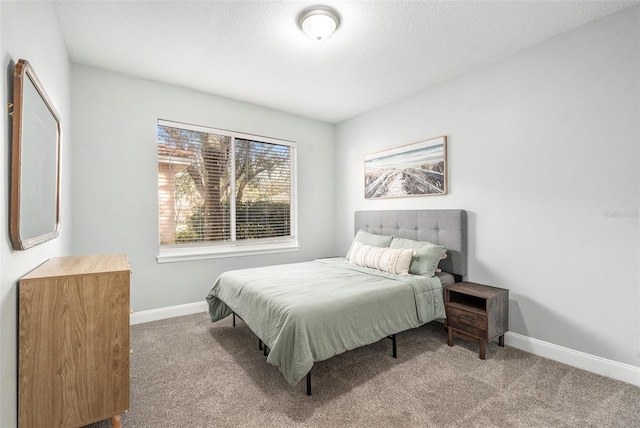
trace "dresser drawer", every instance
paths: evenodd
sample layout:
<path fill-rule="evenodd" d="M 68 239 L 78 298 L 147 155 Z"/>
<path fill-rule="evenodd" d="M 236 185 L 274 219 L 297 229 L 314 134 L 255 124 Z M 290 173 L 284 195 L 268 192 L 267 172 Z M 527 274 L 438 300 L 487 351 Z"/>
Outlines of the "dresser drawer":
<path fill-rule="evenodd" d="M 459 330 L 469 333 L 477 337 L 486 338 L 487 336 L 487 319 L 486 314 L 482 314 L 471 311 L 462 310 L 448 305 L 446 308 L 448 325 Z"/>

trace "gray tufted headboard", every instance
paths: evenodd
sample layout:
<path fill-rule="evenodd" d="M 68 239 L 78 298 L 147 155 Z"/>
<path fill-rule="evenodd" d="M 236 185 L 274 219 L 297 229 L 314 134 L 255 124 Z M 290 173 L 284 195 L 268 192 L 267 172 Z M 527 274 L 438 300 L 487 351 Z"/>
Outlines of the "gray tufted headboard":
<path fill-rule="evenodd" d="M 380 211 L 355 211 L 355 232 L 362 230 L 375 234 L 405 238 L 421 241 L 426 241 L 446 247 L 448 251 L 448 257 L 439 264 L 442 270 L 461 277 L 467 274 L 467 216 L 464 210 L 384 210 Z"/>

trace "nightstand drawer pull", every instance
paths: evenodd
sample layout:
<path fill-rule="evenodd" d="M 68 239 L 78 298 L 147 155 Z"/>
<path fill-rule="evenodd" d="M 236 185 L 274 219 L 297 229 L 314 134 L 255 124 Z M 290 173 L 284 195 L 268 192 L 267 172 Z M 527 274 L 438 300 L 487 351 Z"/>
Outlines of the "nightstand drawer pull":
<path fill-rule="evenodd" d="M 476 323 L 476 320 L 474 318 L 467 316 L 453 315 L 453 317 L 459 318 L 466 321 L 470 322 L 474 324 Z"/>

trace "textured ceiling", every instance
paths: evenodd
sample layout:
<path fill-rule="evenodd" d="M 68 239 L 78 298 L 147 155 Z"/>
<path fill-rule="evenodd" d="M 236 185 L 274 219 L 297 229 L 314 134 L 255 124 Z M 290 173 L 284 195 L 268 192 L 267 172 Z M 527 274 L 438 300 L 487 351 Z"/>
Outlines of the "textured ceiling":
<path fill-rule="evenodd" d="M 73 62 L 194 89 L 333 123 L 352 117 L 572 29 L 639 2 L 635 1 L 440 1 L 322 1 L 338 10 L 342 24 L 331 38 L 323 42 L 312 41 L 297 28 L 297 15 L 317 1 L 57 1 L 56 8 L 69 56 Z"/>

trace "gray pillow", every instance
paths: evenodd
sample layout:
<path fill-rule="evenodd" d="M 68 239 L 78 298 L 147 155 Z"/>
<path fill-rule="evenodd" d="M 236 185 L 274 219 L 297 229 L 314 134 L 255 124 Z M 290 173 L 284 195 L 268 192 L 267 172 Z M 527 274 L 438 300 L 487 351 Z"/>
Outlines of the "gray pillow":
<path fill-rule="evenodd" d="M 379 235 L 370 233 L 363 230 L 359 230 L 355 236 L 352 242 L 359 242 L 371 246 L 385 248 L 389 246 L 393 237 L 389 236 Z M 347 254 L 345 258 L 349 259 L 353 243 Z"/>
<path fill-rule="evenodd" d="M 414 249 L 416 252 L 412 259 L 408 273 L 430 277 L 434 276 L 440 261 L 445 255 L 447 250 L 445 247 L 424 241 L 417 241 L 409 239 L 394 237 L 389 246 L 391 248 Z"/>

